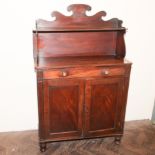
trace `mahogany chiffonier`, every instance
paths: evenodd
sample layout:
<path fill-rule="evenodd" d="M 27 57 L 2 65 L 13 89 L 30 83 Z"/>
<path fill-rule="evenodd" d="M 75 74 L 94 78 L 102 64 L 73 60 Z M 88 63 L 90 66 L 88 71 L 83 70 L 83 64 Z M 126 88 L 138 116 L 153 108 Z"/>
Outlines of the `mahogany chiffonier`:
<path fill-rule="evenodd" d="M 126 29 L 121 26 L 123 22 L 116 18 L 105 21 L 101 18 L 107 14 L 103 11 L 99 12 L 92 16 L 87 16 L 85 12 L 91 10 L 90 6 L 82 4 L 76 4 L 68 6 L 68 11 L 72 11 L 72 16 L 66 16 L 58 12 L 53 12 L 52 16 L 56 17 L 54 21 L 48 21 L 39 19 L 36 23 L 36 28 L 33 32 L 34 58 L 37 77 L 38 103 L 39 115 L 39 127 L 40 149 L 42 152 L 46 150 L 46 144 L 50 142 L 66 140 L 74 140 L 90 138 L 105 137 L 115 137 L 115 143 L 119 143 L 123 134 L 123 130 L 127 98 L 131 64 L 130 62 L 124 59 L 125 55 L 125 47 L 124 36 Z"/>

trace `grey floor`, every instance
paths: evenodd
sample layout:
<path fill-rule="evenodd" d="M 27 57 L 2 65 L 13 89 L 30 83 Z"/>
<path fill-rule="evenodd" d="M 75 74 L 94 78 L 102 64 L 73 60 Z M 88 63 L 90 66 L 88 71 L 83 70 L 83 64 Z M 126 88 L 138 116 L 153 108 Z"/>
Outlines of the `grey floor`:
<path fill-rule="evenodd" d="M 123 136 L 121 144 L 119 146 L 117 145 L 113 142 L 113 138 L 98 139 L 88 140 L 83 140 L 64 142 L 60 142 L 49 144 L 48 147 L 47 151 L 44 153 L 40 153 L 38 144 L 38 140 L 37 131 L 30 131 L 14 132 L 0 133 L 0 155 L 42 155 L 40 154 L 47 155 L 155 155 L 155 125 L 152 125 L 150 121 L 148 120 L 142 120 L 140 121 L 136 121 L 126 122 L 125 125 L 125 129 L 124 136 Z"/>

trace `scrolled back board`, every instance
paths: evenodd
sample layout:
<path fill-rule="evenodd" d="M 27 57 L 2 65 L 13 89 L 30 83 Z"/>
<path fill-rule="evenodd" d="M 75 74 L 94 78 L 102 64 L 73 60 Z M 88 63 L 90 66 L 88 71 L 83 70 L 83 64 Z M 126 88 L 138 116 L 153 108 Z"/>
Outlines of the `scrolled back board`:
<path fill-rule="evenodd" d="M 124 37 L 125 29 L 122 25 L 122 21 L 116 18 L 105 21 L 101 17 L 106 16 L 106 12 L 101 11 L 92 16 L 87 16 L 85 11 L 90 11 L 91 7 L 87 5 L 83 4 L 75 4 L 68 7 L 68 11 L 72 11 L 72 16 L 66 16 L 56 11 L 53 12 L 52 15 L 56 19 L 53 21 L 47 21 L 42 19 L 36 20 L 36 30 L 33 31 L 34 49 L 34 56 L 41 57 L 51 57 L 86 56 L 115 56 L 122 59 L 125 55 L 125 50 Z"/>

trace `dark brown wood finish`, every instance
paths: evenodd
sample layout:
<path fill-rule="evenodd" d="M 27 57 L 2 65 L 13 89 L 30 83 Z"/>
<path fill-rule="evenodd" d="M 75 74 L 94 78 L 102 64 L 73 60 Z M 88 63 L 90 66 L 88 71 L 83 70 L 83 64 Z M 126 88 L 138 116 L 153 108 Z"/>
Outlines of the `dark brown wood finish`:
<path fill-rule="evenodd" d="M 55 11 L 52 14 L 52 16 L 56 18 L 54 21 L 49 21 L 43 20 L 41 19 L 37 20 L 38 29 L 40 32 L 49 31 L 55 31 L 53 32 L 62 31 L 73 31 L 92 30 L 104 30 L 102 29 L 110 30 L 114 30 L 112 29 L 119 30 L 123 29 L 125 28 L 121 27 L 122 21 L 116 18 L 106 21 L 105 21 L 100 18 L 106 16 L 106 12 L 102 11 L 101 11 L 97 13 L 93 16 L 88 16 L 86 15 L 86 11 L 90 11 L 91 9 L 91 7 L 87 5 L 83 4 L 72 4 L 74 5 L 70 5 L 67 9 L 68 11 L 72 11 L 72 15 L 70 16 L 65 16 L 59 12 Z"/>
<path fill-rule="evenodd" d="M 45 115 L 44 120 L 46 122 L 45 126 L 46 138 L 50 138 L 54 140 L 61 140 L 62 137 L 67 138 L 80 138 L 82 135 L 82 120 L 83 110 L 84 90 L 84 83 L 82 80 L 70 79 L 64 80 L 58 79 L 54 79 L 52 80 L 45 80 L 44 83 L 44 102 L 47 104 L 44 104 L 44 111 Z"/>
<path fill-rule="evenodd" d="M 85 104 L 86 102 L 85 111 L 86 116 L 85 119 L 85 123 L 86 127 L 85 128 L 86 132 L 86 136 L 91 137 L 98 137 L 98 136 L 110 133 L 117 133 L 119 130 L 122 122 L 118 121 L 119 119 L 117 114 L 119 113 L 121 109 L 120 109 L 122 105 L 118 105 L 121 104 L 123 99 L 122 95 L 123 91 L 123 78 L 101 78 L 99 79 L 95 79 L 87 80 L 86 83 Z"/>
<path fill-rule="evenodd" d="M 65 16 L 58 12 L 51 14 L 57 18 L 53 21 L 37 20 L 36 25 L 36 30 L 33 31 L 34 55 L 35 68 L 37 75 L 38 97 L 39 119 L 39 127 L 40 149 L 42 152 L 46 150 L 46 143 L 56 141 L 80 139 L 100 137 L 114 136 L 117 145 L 120 141 L 123 133 L 125 113 L 127 98 L 131 64 L 130 62 L 124 59 L 125 55 L 125 47 L 124 36 L 126 29 L 121 26 L 122 22 L 116 18 L 107 21 L 103 21 L 101 17 L 107 15 L 103 10 L 93 16 L 87 16 L 85 12 L 91 10 L 90 6 L 82 4 L 68 6 L 68 10 L 74 13 L 70 16 Z"/>
<path fill-rule="evenodd" d="M 109 66 L 103 67 L 99 66 L 101 67 L 89 67 L 81 68 L 83 67 L 69 68 L 62 68 L 49 70 L 45 70 L 43 73 L 43 78 L 46 79 L 50 79 L 65 78 L 63 77 L 68 78 L 79 78 L 96 77 L 105 77 L 118 76 L 122 76 L 126 74 L 126 68 L 125 68 L 122 66 L 113 67 Z"/>
<path fill-rule="evenodd" d="M 38 34 L 38 43 L 39 57 L 55 57 L 74 56 L 84 56 L 105 55 L 110 55 L 115 56 L 116 42 L 117 36 L 117 32 L 77 32 L 65 33 L 59 32 L 61 33 L 42 33 Z M 72 51 L 74 48 L 74 52 Z"/>
<path fill-rule="evenodd" d="M 51 14 L 57 18 L 53 21 L 46 21 L 40 19 L 36 21 L 36 30 L 33 31 L 34 53 L 36 66 L 38 66 L 40 56 L 41 57 L 50 57 L 79 56 L 113 56 L 117 58 L 125 58 L 125 53 L 124 34 L 127 30 L 121 26 L 122 23 L 123 22 L 116 18 L 107 21 L 103 21 L 101 17 L 107 14 L 103 11 L 102 11 L 93 16 L 87 16 L 85 13 L 86 11 L 91 10 L 91 7 L 87 5 L 72 5 L 68 7 L 68 11 L 73 11 L 73 14 L 70 16 L 65 16 L 58 12 L 54 12 Z M 71 50 L 74 49 L 74 52 Z"/>

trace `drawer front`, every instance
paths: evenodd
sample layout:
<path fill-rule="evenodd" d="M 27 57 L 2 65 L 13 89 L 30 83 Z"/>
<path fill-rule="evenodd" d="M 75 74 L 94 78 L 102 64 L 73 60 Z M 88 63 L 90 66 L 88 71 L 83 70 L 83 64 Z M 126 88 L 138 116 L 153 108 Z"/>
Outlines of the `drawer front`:
<path fill-rule="evenodd" d="M 44 79 L 48 79 L 63 78 L 71 78 L 78 77 L 76 78 L 91 77 L 98 77 L 115 76 L 121 76 L 125 75 L 125 68 L 121 67 L 101 67 L 97 68 L 72 68 L 60 69 L 44 71 L 43 76 Z"/>

